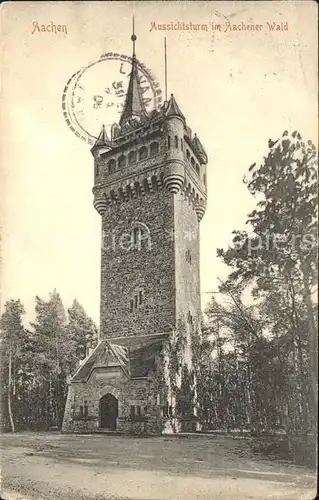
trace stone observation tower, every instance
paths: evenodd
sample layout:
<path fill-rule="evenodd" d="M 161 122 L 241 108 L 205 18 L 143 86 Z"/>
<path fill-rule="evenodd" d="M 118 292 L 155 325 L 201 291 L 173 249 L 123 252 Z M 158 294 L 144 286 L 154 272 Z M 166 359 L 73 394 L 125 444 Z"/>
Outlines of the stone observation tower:
<path fill-rule="evenodd" d="M 94 206 L 101 218 L 102 235 L 101 268 L 100 336 L 98 346 L 82 363 L 70 382 L 63 424 L 64 432 L 89 431 L 102 429 L 128 433 L 155 434 L 197 430 L 199 425 L 196 413 L 196 349 L 201 334 L 200 325 L 199 226 L 206 209 L 206 172 L 207 156 L 199 139 L 187 125 L 186 120 L 173 95 L 157 110 L 147 113 L 142 96 L 135 56 L 135 35 L 133 35 L 133 50 L 132 67 L 124 107 L 118 124 L 114 124 L 109 138 L 104 127 L 91 151 L 94 158 Z"/>

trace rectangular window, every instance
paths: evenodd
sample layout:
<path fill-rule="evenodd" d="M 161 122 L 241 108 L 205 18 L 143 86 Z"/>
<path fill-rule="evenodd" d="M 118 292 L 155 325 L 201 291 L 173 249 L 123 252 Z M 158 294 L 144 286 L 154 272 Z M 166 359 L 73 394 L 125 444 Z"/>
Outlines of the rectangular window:
<path fill-rule="evenodd" d="M 84 418 L 87 418 L 88 414 L 88 407 L 86 404 L 84 407 Z"/>
<path fill-rule="evenodd" d="M 139 417 L 141 416 L 141 406 L 137 405 L 136 408 L 136 416 Z"/>
<path fill-rule="evenodd" d="M 169 135 L 167 138 L 167 144 L 169 150 L 171 146 L 171 139 Z"/>
<path fill-rule="evenodd" d="M 132 298 L 130 301 L 130 312 L 133 312 L 134 304 Z"/>
<path fill-rule="evenodd" d="M 80 406 L 80 418 L 83 418 L 84 415 L 83 406 Z"/>

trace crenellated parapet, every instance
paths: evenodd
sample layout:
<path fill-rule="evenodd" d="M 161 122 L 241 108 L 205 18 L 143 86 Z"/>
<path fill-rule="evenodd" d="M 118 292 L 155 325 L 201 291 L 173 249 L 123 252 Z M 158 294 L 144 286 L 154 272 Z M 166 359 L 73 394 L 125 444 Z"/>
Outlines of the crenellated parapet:
<path fill-rule="evenodd" d="M 94 206 L 100 215 L 104 215 L 114 204 L 123 203 L 134 198 L 151 194 L 156 191 L 165 190 L 175 195 L 182 194 L 188 202 L 192 204 L 200 221 L 205 211 L 207 194 L 206 181 L 206 170 L 207 156 L 196 134 L 193 138 L 191 129 L 186 125 L 185 118 L 172 95 L 170 101 L 165 103 L 160 111 L 153 112 L 147 119 L 127 121 L 122 128 L 114 125 L 111 139 L 107 138 L 103 127 L 96 144 L 91 150 L 94 157 L 95 170 L 94 175 Z"/>

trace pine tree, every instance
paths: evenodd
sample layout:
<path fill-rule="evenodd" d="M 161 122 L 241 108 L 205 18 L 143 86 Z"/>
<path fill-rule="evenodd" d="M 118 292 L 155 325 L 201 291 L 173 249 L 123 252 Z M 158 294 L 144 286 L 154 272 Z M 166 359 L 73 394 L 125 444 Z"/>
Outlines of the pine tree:
<path fill-rule="evenodd" d="M 98 337 L 98 330 L 92 319 L 88 316 L 83 307 L 75 298 L 71 307 L 68 310 L 68 333 L 70 338 L 74 344 L 74 350 L 73 354 L 76 358 L 76 360 L 85 358 L 89 349 L 95 348 Z"/>

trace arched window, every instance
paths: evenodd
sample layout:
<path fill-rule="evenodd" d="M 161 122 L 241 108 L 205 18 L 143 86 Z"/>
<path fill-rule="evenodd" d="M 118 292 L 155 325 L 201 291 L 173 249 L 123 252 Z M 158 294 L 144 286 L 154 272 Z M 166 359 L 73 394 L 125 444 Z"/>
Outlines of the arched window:
<path fill-rule="evenodd" d="M 190 158 L 190 153 L 188 149 L 187 148 L 186 154 L 188 161 Z"/>
<path fill-rule="evenodd" d="M 137 158 L 137 154 L 135 150 L 133 151 L 131 151 L 128 156 L 128 164 L 130 165 L 136 162 Z"/>
<path fill-rule="evenodd" d="M 199 166 L 196 162 L 196 171 L 199 176 L 200 171 Z"/>
<path fill-rule="evenodd" d="M 121 155 L 118 159 L 118 168 L 124 168 L 126 165 L 126 157 L 125 155 Z"/>
<path fill-rule="evenodd" d="M 115 172 L 116 166 L 116 161 L 114 159 L 110 159 L 112 160 L 109 160 L 108 165 L 108 172 L 111 173 Z"/>
<path fill-rule="evenodd" d="M 194 168 L 195 166 L 195 161 L 193 157 L 191 159 L 191 164 Z"/>
<path fill-rule="evenodd" d="M 146 159 L 148 155 L 148 151 L 147 147 L 143 146 L 139 149 L 139 160 L 141 160 Z"/>
<path fill-rule="evenodd" d="M 153 142 L 152 144 L 151 142 L 150 149 L 150 155 L 154 155 L 158 154 L 159 150 L 159 146 L 158 142 Z"/>
<path fill-rule="evenodd" d="M 178 137 L 179 136 L 175 135 L 175 148 L 178 148 L 179 142 Z"/>

